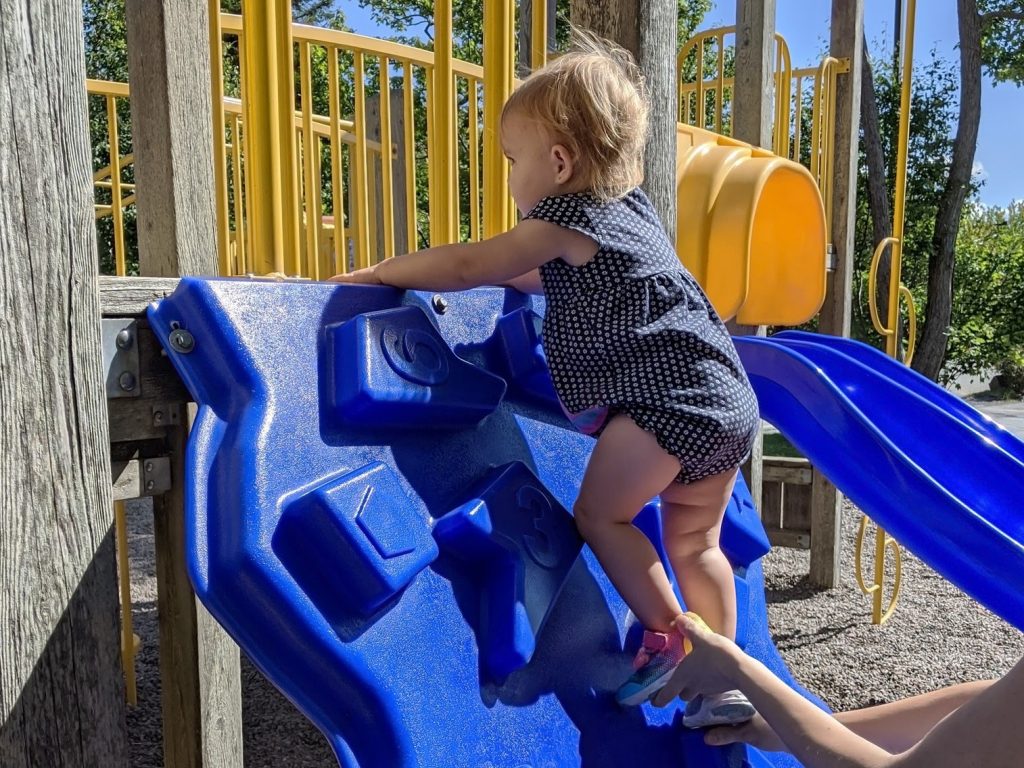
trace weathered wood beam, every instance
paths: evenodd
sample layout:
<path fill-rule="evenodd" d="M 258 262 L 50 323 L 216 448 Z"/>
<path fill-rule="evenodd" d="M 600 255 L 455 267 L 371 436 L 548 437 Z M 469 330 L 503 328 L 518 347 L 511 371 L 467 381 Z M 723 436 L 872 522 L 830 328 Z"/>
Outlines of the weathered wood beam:
<path fill-rule="evenodd" d="M 0 194 L 0 240 L 3 244 L 4 266 L 0 276 L 0 454 L 0 766 L 65 766 L 126 765 L 125 694 L 119 655 L 118 611 L 105 397 L 101 367 L 100 318 L 96 288 L 97 257 L 93 207 L 80 2 L 40 3 L 10 0 L 0 13 L 0 163 L 5 183 Z"/>
<path fill-rule="evenodd" d="M 140 264 L 141 274 L 154 276 L 215 275 L 218 271 L 213 151 L 208 3 L 200 0 L 127 0 L 126 6 L 136 177 Z M 184 463 L 188 421 L 184 412 L 179 423 L 165 428 L 171 465 L 172 489 L 154 500 L 165 765 L 234 768 L 243 765 L 239 650 L 196 600 L 187 577 L 184 559 Z"/>

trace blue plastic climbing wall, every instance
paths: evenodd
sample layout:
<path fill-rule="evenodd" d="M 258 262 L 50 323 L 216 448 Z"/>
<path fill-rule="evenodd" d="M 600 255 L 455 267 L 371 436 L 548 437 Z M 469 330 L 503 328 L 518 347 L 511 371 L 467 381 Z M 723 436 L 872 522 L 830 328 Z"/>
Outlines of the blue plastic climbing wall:
<path fill-rule="evenodd" d="M 197 595 L 270 680 L 326 735 L 342 766 L 380 767 L 791 766 L 792 759 L 739 747 L 712 749 L 680 725 L 680 707 L 621 709 L 613 693 L 627 674 L 641 631 L 574 528 L 570 512 L 593 441 L 572 431 L 556 403 L 539 342 L 541 303 L 510 290 L 486 289 L 441 297 L 376 287 L 183 278 L 175 293 L 150 309 L 150 321 L 200 407 L 189 444 L 186 493 L 188 566 Z M 741 645 L 788 679 L 768 633 L 760 561 L 769 545 L 742 483 L 728 512 L 722 543 L 736 569 Z M 658 510 L 652 503 L 637 521 L 658 547 Z"/>

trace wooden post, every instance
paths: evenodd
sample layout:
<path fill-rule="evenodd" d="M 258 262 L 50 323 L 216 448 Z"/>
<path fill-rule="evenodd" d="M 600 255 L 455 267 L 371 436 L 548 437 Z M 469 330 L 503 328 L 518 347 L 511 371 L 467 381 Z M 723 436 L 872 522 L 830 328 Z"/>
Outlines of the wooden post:
<path fill-rule="evenodd" d="M 0 103 L 0 160 L 7 182 L 0 193 L 0 231 L 5 261 L 0 277 L 0 402 L 3 408 L 0 438 L 0 766 L 90 766 L 127 764 L 124 689 L 119 657 L 118 611 L 106 409 L 102 370 L 95 238 L 80 3 L 38 3 L 10 0 L 0 14 L 0 77 L 5 85 Z"/>
<path fill-rule="evenodd" d="M 394 254 L 399 255 L 416 249 L 408 243 L 408 218 L 406 190 L 406 172 L 404 132 L 405 127 L 404 104 L 404 90 L 390 90 L 390 122 L 392 142 L 397 151 L 392 161 L 392 177 L 393 199 L 384 200 L 381 167 L 375 163 L 373 171 L 374 199 L 380 201 L 373 219 L 378 247 L 372 260 L 376 262 L 383 257 L 381 245 L 384 241 L 384 227 L 383 206 L 390 206 L 393 212 Z M 381 138 L 381 110 L 379 93 L 366 96 L 367 119 L 366 124 L 368 140 L 379 142 Z"/>
<path fill-rule="evenodd" d="M 651 97 L 650 128 L 645 153 L 644 169 L 645 173 L 644 189 L 652 201 L 671 240 L 675 240 L 676 208 L 676 130 L 678 107 L 675 69 L 678 8 L 675 0 L 615 0 L 611 2 L 595 3 L 588 0 L 570 0 L 571 23 L 614 41 L 631 52 L 639 65 Z"/>
<path fill-rule="evenodd" d="M 770 149 L 772 145 L 774 86 L 772 59 L 775 43 L 776 0 L 736 0 L 735 81 L 733 100 L 733 137 L 757 146 Z M 742 469 L 756 507 L 761 508 L 762 486 L 763 440 L 760 434 L 755 442 L 750 461 Z M 765 335 L 765 328 L 730 323 L 729 327 L 734 335 Z"/>
<path fill-rule="evenodd" d="M 140 270 L 144 275 L 170 276 L 217 273 L 216 213 L 212 156 L 213 136 L 210 92 L 208 6 L 203 0 L 127 0 L 126 9 L 137 188 Z M 242 748 L 239 649 L 196 601 L 186 574 L 183 551 L 184 515 L 183 501 L 185 428 L 179 427 L 168 431 L 173 482 L 170 492 L 154 499 L 165 765 L 172 766 L 242 766 Z"/>
<path fill-rule="evenodd" d="M 851 323 L 851 284 L 853 271 L 859 128 L 863 48 L 863 0 L 832 0 L 831 55 L 846 63 L 837 78 L 834 149 L 835 157 L 832 193 L 833 205 L 831 240 L 835 254 L 834 268 L 829 275 L 826 298 L 819 317 L 819 331 L 848 337 Z M 821 472 L 814 468 L 812 479 L 812 509 L 810 579 L 813 584 L 828 588 L 838 587 L 840 581 L 841 529 L 841 495 Z"/>

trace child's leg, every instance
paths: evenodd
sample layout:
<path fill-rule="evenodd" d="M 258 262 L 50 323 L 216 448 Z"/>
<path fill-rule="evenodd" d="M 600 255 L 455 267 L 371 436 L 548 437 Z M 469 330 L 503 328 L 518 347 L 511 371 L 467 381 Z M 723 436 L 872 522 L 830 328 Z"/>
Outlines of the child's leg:
<path fill-rule="evenodd" d="M 575 521 L 581 534 L 596 555 L 609 578 L 643 625 L 650 630 L 664 632 L 671 630 L 671 621 L 682 612 L 656 551 L 646 536 L 631 523 L 645 504 L 661 492 L 680 471 L 679 460 L 661 448 L 653 436 L 642 429 L 628 416 L 621 414 L 614 417 L 601 434 L 588 465 L 574 510 Z"/>
<path fill-rule="evenodd" d="M 712 630 L 733 639 L 736 631 L 736 600 L 732 569 L 726 557 L 719 547 L 719 538 L 723 517 L 735 482 L 737 469 L 687 484 L 673 483 L 661 492 L 663 531 L 663 542 L 682 594 L 688 609 L 700 615 Z"/>

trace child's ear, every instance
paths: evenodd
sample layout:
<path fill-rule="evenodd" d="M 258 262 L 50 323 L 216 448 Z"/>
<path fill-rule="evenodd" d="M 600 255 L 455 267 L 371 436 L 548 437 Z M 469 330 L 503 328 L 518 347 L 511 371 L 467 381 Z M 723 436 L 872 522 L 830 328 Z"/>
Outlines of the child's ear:
<path fill-rule="evenodd" d="M 574 161 L 572 155 L 564 145 L 556 144 L 551 148 L 551 158 L 553 170 L 555 171 L 555 179 L 557 183 L 562 184 L 566 183 L 571 180 L 574 170 Z"/>

